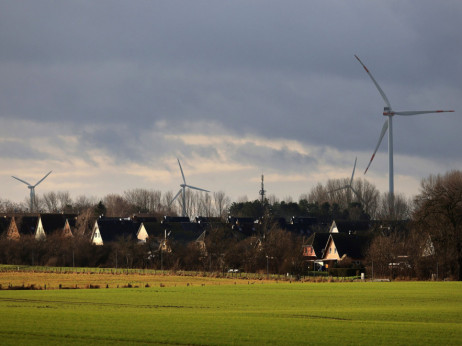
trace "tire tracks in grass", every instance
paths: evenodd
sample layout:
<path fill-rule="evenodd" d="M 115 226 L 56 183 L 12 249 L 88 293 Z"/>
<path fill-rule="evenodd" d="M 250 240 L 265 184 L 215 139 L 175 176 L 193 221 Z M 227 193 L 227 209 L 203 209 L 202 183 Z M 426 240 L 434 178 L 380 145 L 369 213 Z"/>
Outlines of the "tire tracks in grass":
<path fill-rule="evenodd" d="M 3 301 L 13 303 L 51 303 L 67 305 L 85 305 L 100 306 L 123 307 L 137 308 L 158 309 L 164 308 L 179 309 L 209 309 L 209 307 L 192 306 L 176 305 L 161 305 L 157 304 L 149 305 L 144 304 L 142 305 L 137 304 L 117 303 L 110 303 L 87 301 L 75 301 L 53 300 L 32 299 L 22 298 L 12 298 L 0 297 L 0 301 Z"/>
<path fill-rule="evenodd" d="M 174 342 L 157 340 L 148 340 L 144 339 L 142 340 L 130 338 L 98 337 L 100 336 L 74 335 L 68 335 L 70 334 L 63 335 L 48 333 L 28 332 L 20 331 L 22 332 L 10 331 L 0 331 L 0 336 L 8 336 L 12 337 L 19 336 L 23 337 L 25 336 L 29 336 L 32 338 L 43 338 L 49 341 L 51 337 L 51 339 L 57 339 L 62 340 L 64 345 L 66 340 L 81 341 L 86 343 L 103 342 L 109 342 L 127 344 L 144 344 L 177 345 L 181 346 L 192 345 L 204 345 L 203 343 L 199 344 Z"/>

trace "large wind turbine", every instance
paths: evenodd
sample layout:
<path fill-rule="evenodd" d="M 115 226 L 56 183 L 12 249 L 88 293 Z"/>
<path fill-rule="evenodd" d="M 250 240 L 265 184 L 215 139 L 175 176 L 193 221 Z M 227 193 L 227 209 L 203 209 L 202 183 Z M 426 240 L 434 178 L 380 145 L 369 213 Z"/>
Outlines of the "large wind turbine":
<path fill-rule="evenodd" d="M 365 175 L 372 162 L 384 136 L 388 128 L 388 141 L 389 163 L 389 189 L 390 205 L 391 207 L 394 197 L 393 155 L 393 140 L 392 123 L 392 119 L 394 115 L 401 115 L 405 116 L 423 114 L 431 113 L 454 112 L 454 110 L 441 110 L 419 111 L 394 111 L 391 106 L 390 102 L 384 92 L 374 78 L 370 72 L 362 62 L 359 57 L 355 55 L 356 58 L 362 66 L 372 80 L 386 104 L 386 107 L 384 107 L 383 115 L 388 117 L 383 126 L 379 139 L 369 163 L 364 173 Z"/>
<path fill-rule="evenodd" d="M 353 187 L 353 182 L 355 171 L 357 160 L 357 158 L 355 158 L 354 166 L 350 180 L 348 184 L 342 187 L 329 191 L 329 193 L 331 193 L 345 189 L 350 189 L 358 198 L 365 206 L 365 203 L 359 194 Z"/>
<path fill-rule="evenodd" d="M 185 217 L 187 216 L 186 209 L 186 187 L 192 189 L 206 192 L 210 192 L 210 191 L 200 188 L 196 187 L 186 184 L 185 177 L 182 168 L 181 164 L 178 158 L 177 158 L 181 173 L 183 181 L 183 184 L 180 184 L 181 188 L 175 196 L 170 203 L 170 205 L 174 202 L 179 195 L 182 194 L 182 216 Z"/>
<path fill-rule="evenodd" d="M 52 171 L 51 171 L 48 173 L 34 185 L 32 185 L 29 183 L 21 179 L 14 176 L 11 177 L 13 178 L 27 185 L 27 186 L 30 190 L 30 211 L 31 213 L 35 211 L 35 187 L 39 185 L 49 174 L 51 174 Z"/>

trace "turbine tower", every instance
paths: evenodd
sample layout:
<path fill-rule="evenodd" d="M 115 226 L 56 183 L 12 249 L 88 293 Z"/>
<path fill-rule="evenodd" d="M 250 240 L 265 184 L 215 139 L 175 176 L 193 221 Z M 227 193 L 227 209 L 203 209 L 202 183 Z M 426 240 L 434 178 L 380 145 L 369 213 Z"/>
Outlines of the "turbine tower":
<path fill-rule="evenodd" d="M 52 171 L 51 171 L 48 173 L 34 185 L 32 185 L 29 183 L 21 179 L 14 176 L 11 177 L 13 178 L 27 185 L 27 186 L 30 190 L 30 211 L 32 214 L 35 210 L 35 187 L 39 185 L 43 180 L 45 180 Z"/>
<path fill-rule="evenodd" d="M 170 203 L 169 206 L 173 203 L 180 194 L 182 194 L 182 216 L 185 217 L 187 216 L 186 209 L 186 187 L 190 189 L 198 190 L 199 191 L 210 192 L 210 191 L 200 188 L 189 185 L 186 183 L 184 174 L 182 168 L 181 164 L 178 158 L 177 158 L 181 173 L 183 181 L 183 184 L 180 184 L 180 189 Z"/>
<path fill-rule="evenodd" d="M 400 115 L 405 116 L 423 114 L 431 113 L 454 112 L 454 110 L 440 110 L 418 111 L 394 111 L 387 97 L 368 69 L 362 62 L 356 54 L 355 57 L 363 67 L 375 85 L 383 99 L 386 105 L 382 114 L 388 118 L 385 122 L 382 128 L 379 139 L 369 163 L 364 173 L 365 175 L 372 162 L 384 136 L 388 129 L 388 142 L 389 164 L 389 189 L 390 207 L 394 206 L 393 205 L 394 197 L 394 185 L 393 152 L 393 133 L 392 120 L 394 115 Z"/>

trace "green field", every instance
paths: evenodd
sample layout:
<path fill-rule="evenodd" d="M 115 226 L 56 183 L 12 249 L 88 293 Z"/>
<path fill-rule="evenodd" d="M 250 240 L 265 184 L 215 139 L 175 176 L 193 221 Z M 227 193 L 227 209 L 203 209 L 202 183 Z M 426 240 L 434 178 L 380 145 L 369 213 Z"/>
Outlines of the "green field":
<path fill-rule="evenodd" d="M 195 286 L 81 290 L 0 291 L 0 345 L 37 344 L 164 344 L 186 345 L 257 344 L 291 345 L 298 344 L 392 344 L 397 345 L 426 344 L 439 345 L 462 344 L 462 282 L 400 282 L 384 283 L 356 282 L 352 283 L 259 283 L 244 285 Z"/>

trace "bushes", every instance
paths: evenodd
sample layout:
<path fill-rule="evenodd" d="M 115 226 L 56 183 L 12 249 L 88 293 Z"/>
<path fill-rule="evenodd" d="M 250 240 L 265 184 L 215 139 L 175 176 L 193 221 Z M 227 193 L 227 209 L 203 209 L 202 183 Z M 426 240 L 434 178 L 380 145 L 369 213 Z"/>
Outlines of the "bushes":
<path fill-rule="evenodd" d="M 362 272 L 360 269 L 356 268 L 329 268 L 328 270 L 329 276 L 340 277 L 345 277 L 360 276 L 360 273 L 365 271 L 364 270 L 363 268 Z"/>

